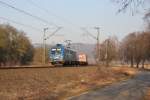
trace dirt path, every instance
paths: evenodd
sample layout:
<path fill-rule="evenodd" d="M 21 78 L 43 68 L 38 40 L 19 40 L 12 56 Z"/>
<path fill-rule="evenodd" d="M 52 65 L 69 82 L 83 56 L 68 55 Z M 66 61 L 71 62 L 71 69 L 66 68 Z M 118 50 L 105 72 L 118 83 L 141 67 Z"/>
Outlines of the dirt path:
<path fill-rule="evenodd" d="M 72 97 L 72 98 L 68 100 L 144 100 L 144 97 L 147 91 L 147 88 L 150 87 L 150 72 L 142 71 L 144 72 L 142 72 L 137 75 L 132 79 L 130 79 L 126 81 L 115 84 L 112 85 L 101 89 L 94 90 L 89 92 L 76 97 Z"/>

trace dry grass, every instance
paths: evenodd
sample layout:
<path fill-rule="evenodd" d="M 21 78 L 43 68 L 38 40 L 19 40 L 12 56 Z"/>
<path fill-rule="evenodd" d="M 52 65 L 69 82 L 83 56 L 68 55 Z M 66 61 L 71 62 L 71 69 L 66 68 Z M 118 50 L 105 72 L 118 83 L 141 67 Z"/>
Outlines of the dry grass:
<path fill-rule="evenodd" d="M 150 100 L 150 88 L 148 88 L 148 90 L 144 98 L 144 100 Z"/>
<path fill-rule="evenodd" d="M 124 73 L 125 75 L 134 76 L 138 71 L 139 70 L 135 68 L 125 67 L 112 67 L 112 69 L 116 72 L 120 73 Z"/>
<path fill-rule="evenodd" d="M 97 67 L 67 67 L 63 68 L 44 68 L 32 69 L 34 68 L 28 69 L 4 69 L 0 70 L 0 96 L 1 100 L 14 100 L 19 99 L 17 100 L 24 99 L 34 100 L 38 99 L 41 100 L 45 99 L 52 100 L 58 100 L 63 99 L 66 97 L 78 94 L 84 91 L 94 88 L 98 86 L 102 86 L 110 84 L 110 83 L 118 81 L 123 80 L 133 75 L 137 72 L 135 69 L 119 67 L 115 68 L 102 68 L 98 69 Z"/>

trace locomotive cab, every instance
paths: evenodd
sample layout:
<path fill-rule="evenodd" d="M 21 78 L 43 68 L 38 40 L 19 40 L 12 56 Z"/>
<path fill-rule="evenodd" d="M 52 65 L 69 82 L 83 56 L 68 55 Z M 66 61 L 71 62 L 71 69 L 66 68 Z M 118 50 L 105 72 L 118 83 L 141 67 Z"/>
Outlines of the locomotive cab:
<path fill-rule="evenodd" d="M 51 48 L 50 53 L 50 60 L 51 64 L 54 64 L 52 65 L 57 64 L 63 64 L 64 63 L 63 59 L 64 55 L 63 57 L 64 51 L 64 49 L 62 45 L 61 44 L 57 44 L 57 45 Z"/>

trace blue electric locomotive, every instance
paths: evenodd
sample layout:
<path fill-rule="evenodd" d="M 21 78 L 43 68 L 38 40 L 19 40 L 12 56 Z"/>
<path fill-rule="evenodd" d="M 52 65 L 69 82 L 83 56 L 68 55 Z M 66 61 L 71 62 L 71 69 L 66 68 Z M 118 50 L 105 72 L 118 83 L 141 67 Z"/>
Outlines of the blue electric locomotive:
<path fill-rule="evenodd" d="M 52 47 L 50 51 L 50 60 L 51 64 L 56 65 L 56 64 L 67 65 L 77 65 L 78 64 L 78 60 L 76 52 L 68 48 L 64 48 L 66 47 L 61 44 L 56 44 L 56 46 Z"/>

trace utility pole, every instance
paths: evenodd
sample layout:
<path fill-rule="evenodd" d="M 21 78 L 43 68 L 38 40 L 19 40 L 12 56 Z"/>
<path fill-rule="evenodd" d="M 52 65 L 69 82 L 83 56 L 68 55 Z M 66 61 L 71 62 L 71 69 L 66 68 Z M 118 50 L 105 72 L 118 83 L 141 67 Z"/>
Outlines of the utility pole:
<path fill-rule="evenodd" d="M 94 27 L 97 31 L 97 38 L 96 36 L 97 44 L 97 57 L 98 55 L 97 59 L 99 65 L 100 57 L 100 42 L 99 38 L 100 32 L 100 27 Z"/>
<path fill-rule="evenodd" d="M 108 54 L 109 42 L 109 37 L 106 41 L 106 52 L 105 57 L 106 63 L 106 67 L 108 67 L 108 62 L 109 64 L 108 57 L 109 55 Z"/>
<path fill-rule="evenodd" d="M 95 36 L 89 32 L 86 28 L 82 28 L 82 30 L 83 30 L 90 36 L 97 41 L 96 45 L 96 49 L 97 53 L 96 51 L 97 55 L 96 53 L 97 56 L 96 61 L 97 59 L 97 64 L 99 64 L 100 58 L 100 41 L 99 37 L 100 33 L 100 27 L 95 27 L 93 28 L 97 30 L 97 36 Z"/>
<path fill-rule="evenodd" d="M 59 31 L 62 27 L 57 27 L 57 29 L 48 36 L 46 38 L 46 31 L 50 28 L 44 28 L 43 31 L 44 31 L 43 38 L 43 58 L 42 56 L 43 61 L 42 59 L 43 64 L 46 64 L 46 40 L 48 39 L 54 35 L 55 35 L 55 33 Z"/>
<path fill-rule="evenodd" d="M 46 61 L 46 30 L 48 30 L 48 28 L 44 28 L 43 31 L 44 31 L 43 38 L 43 61 L 42 61 L 44 65 Z"/>

